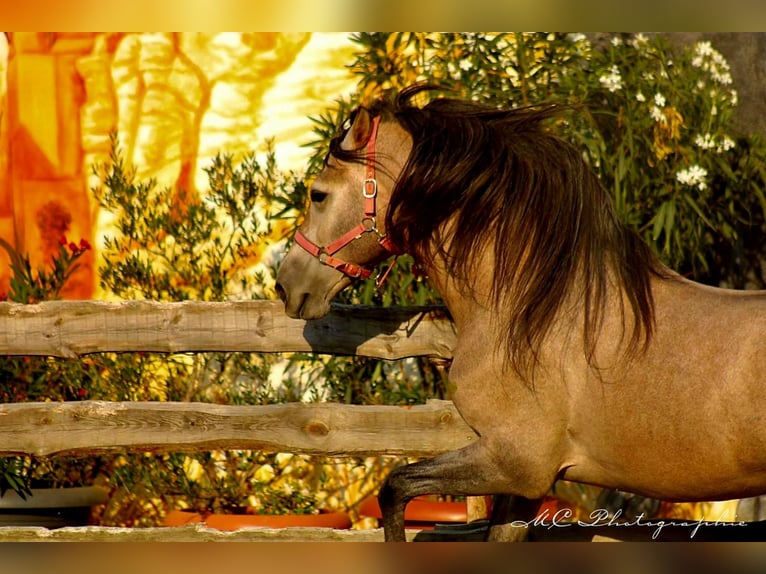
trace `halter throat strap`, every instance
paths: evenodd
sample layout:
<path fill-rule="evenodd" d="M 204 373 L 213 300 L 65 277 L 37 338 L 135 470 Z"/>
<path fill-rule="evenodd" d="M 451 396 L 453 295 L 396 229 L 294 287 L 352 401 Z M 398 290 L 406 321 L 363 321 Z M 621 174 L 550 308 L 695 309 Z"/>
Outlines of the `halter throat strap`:
<path fill-rule="evenodd" d="M 376 214 L 377 210 L 376 202 L 378 189 L 375 166 L 375 147 L 380 117 L 373 118 L 371 133 L 368 140 L 365 153 L 365 178 L 363 182 L 361 192 L 364 199 L 364 214 L 359 224 L 323 247 L 308 239 L 299 229 L 295 235 L 295 242 L 323 264 L 338 270 L 350 277 L 366 279 L 372 275 L 373 271 L 360 265 L 345 261 L 333 256 L 344 247 L 368 233 L 375 233 L 378 237 L 378 244 L 390 253 L 396 254 L 400 253 L 386 235 L 377 228 Z M 385 278 L 385 276 L 377 282 L 379 286 Z"/>

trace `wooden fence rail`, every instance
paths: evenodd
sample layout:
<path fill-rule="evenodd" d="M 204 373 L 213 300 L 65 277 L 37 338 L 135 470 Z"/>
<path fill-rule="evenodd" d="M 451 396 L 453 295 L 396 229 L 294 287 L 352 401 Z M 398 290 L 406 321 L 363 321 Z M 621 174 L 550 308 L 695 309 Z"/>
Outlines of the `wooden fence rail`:
<path fill-rule="evenodd" d="M 194 451 L 221 449 L 245 449 L 338 456 L 394 455 L 425 456 L 464 447 L 477 437 L 467 426 L 450 401 L 433 400 L 424 405 L 408 407 L 344 405 L 328 403 L 295 403 L 255 406 L 231 406 L 200 403 L 86 401 L 59 403 L 21 403 L 0 405 L 0 455 L 27 454 L 42 456 L 67 453 L 92 454 L 111 451 L 148 450 L 157 452 Z"/>
<path fill-rule="evenodd" d="M 442 306 L 377 308 L 357 306 L 334 306 L 330 314 L 324 318 L 308 322 L 287 317 L 281 302 L 262 300 L 258 301 L 164 303 L 144 301 L 111 302 L 89 301 L 52 301 L 31 305 L 0 303 L 0 355 L 43 355 L 61 357 L 77 357 L 88 353 L 141 351 L 170 352 L 240 351 L 245 352 L 308 352 L 396 359 L 413 356 L 451 358 L 456 336 L 454 326 Z"/>

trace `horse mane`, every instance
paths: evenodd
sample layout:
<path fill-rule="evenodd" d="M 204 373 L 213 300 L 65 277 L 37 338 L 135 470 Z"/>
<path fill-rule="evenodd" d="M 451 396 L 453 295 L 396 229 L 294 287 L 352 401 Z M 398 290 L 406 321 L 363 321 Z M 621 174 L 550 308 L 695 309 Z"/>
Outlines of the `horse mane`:
<path fill-rule="evenodd" d="M 410 104 L 414 95 L 434 87 L 417 84 L 376 102 L 368 111 L 394 119 L 413 137 L 413 149 L 395 185 L 386 218 L 386 229 L 392 240 L 418 259 L 443 258 L 448 272 L 469 290 L 480 269 L 481 255 L 492 245 L 494 265 L 490 296 L 503 327 L 506 356 L 519 376 L 531 382 L 541 344 L 551 328 L 564 301 L 575 293 L 584 305 L 585 355 L 593 367 L 595 346 L 604 318 L 610 280 L 615 281 L 627 296 L 634 321 L 628 349 L 632 353 L 646 348 L 653 332 L 654 310 L 650 276 L 663 274 L 662 268 L 647 243 L 618 220 L 608 193 L 576 147 L 544 128 L 544 122 L 560 117 L 565 106 L 550 104 L 502 110 L 476 102 L 440 97 L 421 107 Z M 332 153 L 340 153 L 339 145 L 335 145 Z"/>

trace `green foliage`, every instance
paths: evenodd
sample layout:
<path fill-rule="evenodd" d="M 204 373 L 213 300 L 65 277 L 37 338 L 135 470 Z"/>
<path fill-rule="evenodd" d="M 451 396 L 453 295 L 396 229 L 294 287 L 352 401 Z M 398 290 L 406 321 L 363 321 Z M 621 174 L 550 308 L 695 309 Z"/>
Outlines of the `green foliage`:
<path fill-rule="evenodd" d="M 759 260 L 763 257 L 762 241 L 753 242 L 752 233 L 762 234 L 766 204 L 763 200 L 765 147 L 759 137 L 734 139 L 728 126 L 738 99 L 726 61 L 706 42 L 676 53 L 659 37 L 647 38 L 640 36 L 614 36 L 606 48 L 594 52 L 586 67 L 578 67 L 560 83 L 571 102 L 586 106 L 590 112 L 568 130 L 575 142 L 584 145 L 588 158 L 613 196 L 620 216 L 639 231 L 669 266 L 706 283 L 743 287 L 749 282 L 754 286 L 764 286 Z M 745 249 L 749 255 L 736 261 L 732 252 Z"/>
<path fill-rule="evenodd" d="M 159 513 L 164 506 L 187 508 L 203 513 L 243 513 L 247 511 L 261 514 L 312 514 L 317 512 L 319 500 L 315 493 L 321 489 L 321 465 L 313 466 L 306 462 L 288 467 L 279 463 L 284 457 L 248 451 L 213 451 L 189 455 L 176 453 L 157 455 L 148 454 L 123 456 L 115 467 L 111 479 L 126 491 L 134 501 L 153 501 Z M 136 516 L 137 524 L 147 523 L 146 516 Z"/>
<path fill-rule="evenodd" d="M 59 242 L 58 251 L 51 259 L 50 268 L 42 267 L 33 270 L 29 256 L 20 254 L 6 241 L 0 238 L 0 246 L 8 253 L 11 265 L 10 291 L 1 298 L 12 302 L 29 304 L 52 299 L 59 299 L 61 291 L 71 275 L 75 272 L 78 267 L 77 260 L 87 251 L 91 249 L 90 244 L 84 238 L 77 244 L 62 237 Z"/>
<path fill-rule="evenodd" d="M 17 457 L 5 457 L 0 459 L 0 496 L 4 495 L 6 491 L 10 490 L 17 493 L 22 499 L 26 500 L 26 497 L 31 494 L 31 485 L 24 470 L 24 459 Z"/>
<path fill-rule="evenodd" d="M 76 361 L 25 356 L 0 358 L 0 402 L 11 402 L 57 400 L 76 400 L 84 398 L 87 394 L 88 384 L 98 378 L 98 372 L 92 363 Z M 80 257 L 92 247 L 83 239 L 78 244 L 61 238 L 58 249 L 48 265 L 33 269 L 28 255 L 19 253 L 7 242 L 0 238 L 0 244 L 8 253 L 11 263 L 10 291 L 1 298 L 14 303 L 31 304 L 58 298 L 68 279 L 77 268 Z"/>
<path fill-rule="evenodd" d="M 275 187 L 293 185 L 277 174 L 273 153 L 268 153 L 264 167 L 252 156 L 245 158 L 235 167 L 230 156 L 216 156 L 206 170 L 209 188 L 203 195 L 169 187 L 159 188 L 154 180 L 138 181 L 134 171 L 126 168 L 117 147 L 114 139 L 109 164 L 95 168 L 102 185 L 93 190 L 100 207 L 114 215 L 116 233 L 107 237 L 103 249 L 105 264 L 99 269 L 102 287 L 120 297 L 172 301 L 188 300 L 220 301 L 233 296 L 253 298 L 271 297 L 260 261 L 266 254 L 262 242 L 272 231 L 265 213 L 269 206 L 265 200 L 275 195 Z"/>
<path fill-rule="evenodd" d="M 67 360 L 33 356 L 0 356 L 0 403 L 16 402 L 80 400 L 88 396 L 89 388 L 99 377 L 99 370 L 92 361 Z M 52 257 L 48 265 L 33 269 L 29 256 L 20 253 L 4 240 L 0 239 L 0 244 L 8 253 L 11 263 L 10 290 L 1 298 L 14 303 L 31 304 L 58 298 L 66 283 L 78 266 L 77 260 L 92 247 L 83 239 L 78 244 L 61 237 L 57 251 Z M 65 457 L 51 459 L 26 456 L 0 457 L 0 496 L 10 489 L 24 499 L 31 494 L 31 489 L 37 487 L 76 485 L 93 482 L 96 475 L 93 460 L 80 460 L 73 466 L 74 459 Z"/>

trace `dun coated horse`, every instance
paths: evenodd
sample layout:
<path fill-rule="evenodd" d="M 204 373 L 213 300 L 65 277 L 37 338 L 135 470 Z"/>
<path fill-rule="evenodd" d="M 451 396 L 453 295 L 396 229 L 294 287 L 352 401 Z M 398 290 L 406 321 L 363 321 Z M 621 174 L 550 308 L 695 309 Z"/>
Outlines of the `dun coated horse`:
<path fill-rule="evenodd" d="M 451 313 L 458 333 L 450 374 L 456 409 L 479 436 L 470 446 L 392 470 L 379 494 L 386 540 L 404 541 L 404 510 L 408 501 L 421 494 L 501 495 L 490 520 L 489 540 L 519 538 L 508 517 L 531 521 L 541 499 L 559 478 L 675 501 L 704 501 L 746 497 L 766 493 L 766 292 L 717 289 L 687 280 L 662 265 L 639 237 L 618 221 L 608 194 L 577 149 L 546 129 L 546 122 L 561 113 L 555 105 L 505 110 L 450 98 L 437 98 L 420 107 L 411 98 L 428 87 L 416 86 L 355 110 L 331 145 L 325 166 L 312 185 L 308 212 L 278 273 L 277 290 L 289 316 L 312 320 L 327 314 L 332 297 L 393 252 L 409 252 L 424 269 Z"/>

